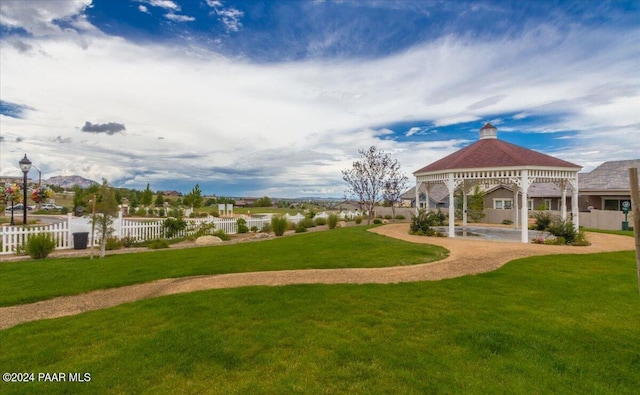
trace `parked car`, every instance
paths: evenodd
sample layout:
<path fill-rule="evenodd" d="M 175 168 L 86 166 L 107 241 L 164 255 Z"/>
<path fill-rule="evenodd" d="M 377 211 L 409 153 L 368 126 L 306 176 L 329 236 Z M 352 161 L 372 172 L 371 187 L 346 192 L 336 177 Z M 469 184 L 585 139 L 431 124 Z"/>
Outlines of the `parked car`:
<path fill-rule="evenodd" d="M 48 203 L 46 204 L 42 204 L 41 209 L 44 210 L 60 210 L 64 207 L 55 205 L 55 204 Z"/>
<path fill-rule="evenodd" d="M 14 211 L 22 211 L 24 207 L 22 203 L 18 203 L 18 204 L 13 205 L 13 207 L 10 205 L 4 210 L 10 212 L 12 212 L 12 207 Z M 34 206 L 27 206 L 27 210 L 33 210 L 34 208 Z"/>

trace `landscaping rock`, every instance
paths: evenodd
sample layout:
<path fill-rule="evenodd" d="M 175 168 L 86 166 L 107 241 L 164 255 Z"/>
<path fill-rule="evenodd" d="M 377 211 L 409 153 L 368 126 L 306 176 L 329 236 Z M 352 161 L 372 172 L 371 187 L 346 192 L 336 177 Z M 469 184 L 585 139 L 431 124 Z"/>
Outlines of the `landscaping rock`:
<path fill-rule="evenodd" d="M 219 237 L 215 236 L 205 235 L 207 236 L 202 236 L 197 238 L 195 242 L 195 244 L 199 246 L 219 244 L 223 242 Z"/>
<path fill-rule="evenodd" d="M 336 227 L 342 228 L 347 226 L 345 221 L 340 221 L 338 222 Z"/>

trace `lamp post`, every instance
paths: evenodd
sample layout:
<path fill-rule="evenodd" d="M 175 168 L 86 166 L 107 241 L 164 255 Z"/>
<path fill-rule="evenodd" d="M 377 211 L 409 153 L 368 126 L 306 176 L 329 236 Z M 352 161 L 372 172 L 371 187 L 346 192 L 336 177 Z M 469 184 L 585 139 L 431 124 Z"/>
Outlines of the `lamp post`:
<path fill-rule="evenodd" d="M 32 163 L 27 157 L 26 152 L 24 158 L 20 160 L 19 164 L 21 169 L 23 173 L 23 188 L 24 186 L 23 193 L 23 226 L 27 224 L 27 209 L 28 211 L 27 204 L 27 174 L 31 167 Z"/>

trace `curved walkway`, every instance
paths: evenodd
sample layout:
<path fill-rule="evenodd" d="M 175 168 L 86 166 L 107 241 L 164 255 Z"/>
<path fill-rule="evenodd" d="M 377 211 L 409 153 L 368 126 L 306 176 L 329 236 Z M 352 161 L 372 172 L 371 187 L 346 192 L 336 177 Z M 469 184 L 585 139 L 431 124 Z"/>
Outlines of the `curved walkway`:
<path fill-rule="evenodd" d="M 588 234 L 588 239 L 592 244 L 587 247 L 553 246 L 478 240 L 463 238 L 440 238 L 413 236 L 408 234 L 408 224 L 388 225 L 371 229 L 374 233 L 416 243 L 425 243 L 443 246 L 451 252 L 448 258 L 437 262 L 407 266 L 374 268 L 295 270 L 224 274 L 165 279 L 152 282 L 90 292 L 79 295 L 60 297 L 34 303 L 0 308 L 0 330 L 25 322 L 73 315 L 88 311 L 101 309 L 147 298 L 202 290 L 251 286 L 276 286 L 294 284 L 394 283 L 420 281 L 431 281 L 481 273 L 495 270 L 511 260 L 536 255 L 563 254 L 579 254 L 631 250 L 635 248 L 634 239 L 630 237 L 595 233 Z"/>

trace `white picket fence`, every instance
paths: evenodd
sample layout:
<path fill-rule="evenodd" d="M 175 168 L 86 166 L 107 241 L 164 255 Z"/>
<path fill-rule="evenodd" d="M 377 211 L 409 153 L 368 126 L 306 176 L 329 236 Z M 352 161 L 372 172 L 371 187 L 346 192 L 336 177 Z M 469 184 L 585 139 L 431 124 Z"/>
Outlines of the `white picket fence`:
<path fill-rule="evenodd" d="M 67 249 L 74 248 L 74 233 L 88 233 L 90 239 L 91 231 L 91 220 L 84 217 L 74 217 L 69 213 L 66 219 L 58 223 L 47 225 L 31 227 L 5 226 L 0 227 L 0 255 L 14 253 L 17 247 L 25 244 L 29 236 L 42 233 L 49 234 L 56 242 L 56 249 Z M 112 236 L 120 239 L 127 238 L 133 241 L 141 241 L 152 240 L 164 237 L 163 223 L 165 219 L 154 220 L 136 219 L 129 219 L 123 218 L 122 211 L 111 226 L 114 230 Z M 236 234 L 238 230 L 237 218 L 221 218 L 209 216 L 204 218 L 186 219 L 188 225 L 186 229 L 178 233 L 174 237 L 184 237 L 196 232 L 202 224 L 214 224 L 216 230 L 222 230 L 228 234 Z M 251 217 L 241 216 L 246 222 L 246 226 L 250 229 L 256 227 L 260 232 L 266 224 L 270 224 L 272 214 L 262 214 Z M 296 224 L 306 217 L 298 212 L 296 215 L 285 214 L 287 221 Z M 342 212 L 338 214 L 340 219 L 351 219 L 361 214 L 357 212 Z M 94 232 L 94 240 L 88 240 L 88 246 L 99 246 L 98 232 Z M 323 212 L 318 214 L 313 218 L 329 218 L 329 213 Z"/>

